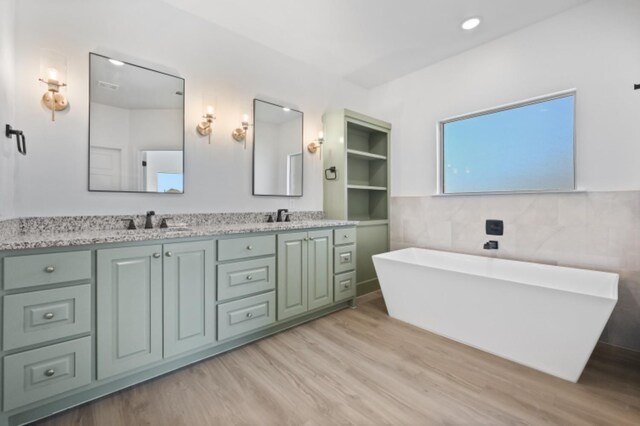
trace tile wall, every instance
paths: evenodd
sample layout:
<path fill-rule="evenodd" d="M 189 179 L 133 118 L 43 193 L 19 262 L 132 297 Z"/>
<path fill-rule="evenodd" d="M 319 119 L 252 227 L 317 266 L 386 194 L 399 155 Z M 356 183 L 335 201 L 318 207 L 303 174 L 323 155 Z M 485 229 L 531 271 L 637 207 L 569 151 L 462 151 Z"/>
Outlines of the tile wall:
<path fill-rule="evenodd" d="M 601 339 L 610 344 L 640 351 L 640 191 L 620 192 L 592 192 L 564 194 L 534 194 L 433 197 L 393 197 L 391 215 L 391 248 L 419 247 L 565 266 L 615 272 L 620 274 L 619 300 Z M 486 236 L 485 231 L 485 219 L 504 219 L 505 236 Z M 500 242 L 500 250 L 490 252 L 482 248 L 483 243 L 494 238 Z"/>

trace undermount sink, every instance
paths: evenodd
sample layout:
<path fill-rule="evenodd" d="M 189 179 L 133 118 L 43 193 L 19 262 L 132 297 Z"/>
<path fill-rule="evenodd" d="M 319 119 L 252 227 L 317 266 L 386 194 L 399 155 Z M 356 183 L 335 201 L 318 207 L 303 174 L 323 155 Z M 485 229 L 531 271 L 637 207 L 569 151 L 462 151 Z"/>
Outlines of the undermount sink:
<path fill-rule="evenodd" d="M 160 229 L 162 231 L 191 231 L 192 229 L 191 227 L 183 226 L 174 226 L 176 227 L 161 228 L 157 228 Z"/>

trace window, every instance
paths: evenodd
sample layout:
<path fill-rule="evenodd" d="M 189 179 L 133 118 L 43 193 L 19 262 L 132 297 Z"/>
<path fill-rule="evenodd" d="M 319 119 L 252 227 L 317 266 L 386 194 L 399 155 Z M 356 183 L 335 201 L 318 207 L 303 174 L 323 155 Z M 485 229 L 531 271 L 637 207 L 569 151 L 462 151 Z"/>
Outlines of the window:
<path fill-rule="evenodd" d="M 575 91 L 550 96 L 440 122 L 440 192 L 446 194 L 516 192 L 543 191 L 569 191 L 575 189 L 574 172 L 574 145 Z"/>

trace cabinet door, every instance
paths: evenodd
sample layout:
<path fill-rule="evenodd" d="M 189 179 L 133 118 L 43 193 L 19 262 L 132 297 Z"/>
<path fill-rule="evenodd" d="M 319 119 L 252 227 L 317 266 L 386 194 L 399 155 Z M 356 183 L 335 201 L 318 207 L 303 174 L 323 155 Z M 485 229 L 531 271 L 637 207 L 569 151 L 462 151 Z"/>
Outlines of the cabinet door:
<path fill-rule="evenodd" d="M 162 245 L 97 250 L 97 364 L 98 380 L 134 369 L 162 359 Z"/>
<path fill-rule="evenodd" d="M 306 312 L 308 308 L 307 285 L 308 281 L 307 274 L 307 254 L 308 250 L 307 239 L 308 235 L 305 231 L 304 233 L 296 233 L 282 234 L 278 235 L 278 254 L 277 258 L 278 268 L 277 278 L 278 302 L 278 320 L 282 320 Z"/>
<path fill-rule="evenodd" d="M 192 350 L 215 342 L 214 306 L 215 294 L 214 263 L 214 241 L 195 242 L 168 244 L 164 245 L 163 293 L 164 317 L 164 356 L 168 357 Z"/>
<path fill-rule="evenodd" d="M 315 309 L 333 303 L 333 284 L 332 280 L 333 274 L 333 232 L 329 230 L 309 232 L 308 251 L 308 306 L 309 310 Z"/>

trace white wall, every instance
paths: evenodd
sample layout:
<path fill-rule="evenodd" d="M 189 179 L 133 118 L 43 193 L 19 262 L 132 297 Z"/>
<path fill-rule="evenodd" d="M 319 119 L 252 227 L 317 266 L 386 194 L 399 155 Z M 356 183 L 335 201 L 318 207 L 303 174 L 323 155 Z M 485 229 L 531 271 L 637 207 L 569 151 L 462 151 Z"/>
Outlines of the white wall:
<path fill-rule="evenodd" d="M 577 186 L 592 191 L 640 189 L 640 92 L 634 92 L 632 83 L 640 83 L 640 2 L 636 0 L 595 0 L 584 5 L 389 83 L 371 91 L 372 114 L 393 123 L 392 158 L 392 194 L 396 196 L 430 195 L 436 192 L 436 123 L 441 119 L 565 89 L 577 88 Z"/>
<path fill-rule="evenodd" d="M 209 212 L 274 210 L 281 207 L 296 210 L 322 210 L 322 168 L 316 157 L 305 153 L 304 197 L 296 199 L 251 196 L 252 165 L 251 136 L 246 150 L 231 138 L 231 131 L 240 125 L 242 113 L 251 113 L 253 97 L 286 102 L 305 112 L 305 142 L 311 142 L 320 129 L 322 113 L 330 109 L 346 107 L 367 113 L 367 92 L 335 76 L 326 74 L 187 13 L 155 0 L 113 0 L 108 2 L 96 0 L 22 0 L 17 3 L 16 65 L 21 77 L 17 81 L 17 121 L 28 124 L 30 155 L 19 170 L 15 210 L 19 216 L 39 215 L 139 213 L 151 209 L 161 212 Z M 186 144 L 185 195 L 174 196 L 87 192 L 88 66 L 90 51 L 111 55 L 186 78 Z M 58 115 L 58 119 L 54 124 L 38 101 L 45 87 L 38 82 L 39 48 L 52 48 L 64 54 L 68 62 L 68 87 L 65 92 L 69 99 L 70 109 Z M 207 103 L 217 106 L 211 145 L 194 130 Z"/>
<path fill-rule="evenodd" d="M 0 219 L 12 217 L 14 213 L 14 177 L 17 152 L 15 137 L 10 141 L 4 137 L 5 124 L 10 124 L 14 127 L 19 128 L 19 124 L 15 121 L 15 79 L 14 56 L 15 28 L 14 24 L 15 8 L 15 0 L 0 0 L 0 124 L 1 128 L 0 143 Z"/>

